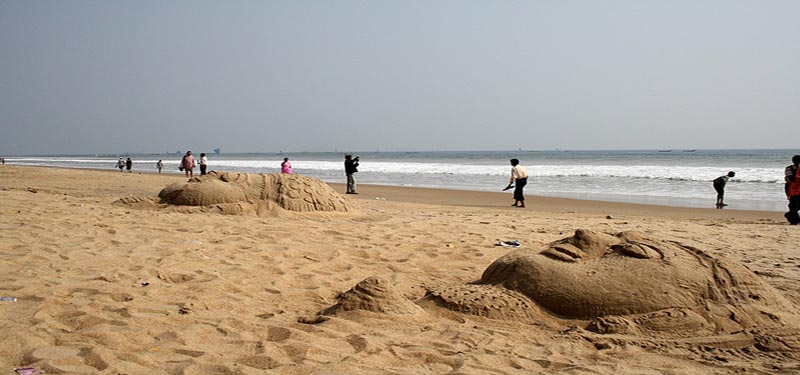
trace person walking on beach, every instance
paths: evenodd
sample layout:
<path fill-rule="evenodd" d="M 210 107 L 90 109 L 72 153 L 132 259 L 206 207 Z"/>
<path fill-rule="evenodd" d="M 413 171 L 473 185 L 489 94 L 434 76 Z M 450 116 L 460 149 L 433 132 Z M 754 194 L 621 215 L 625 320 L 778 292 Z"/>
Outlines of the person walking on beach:
<path fill-rule="evenodd" d="M 525 199 L 523 194 L 523 190 L 526 184 L 527 184 L 528 172 L 523 166 L 519 165 L 519 160 L 515 158 L 510 160 L 510 163 L 512 167 L 510 180 L 508 186 L 503 190 L 507 190 L 513 187 L 515 188 L 513 195 L 514 202 L 513 207 L 525 208 Z"/>
<path fill-rule="evenodd" d="M 196 163 L 191 151 L 187 151 L 183 158 L 181 163 L 181 167 L 184 171 L 186 176 L 190 178 L 193 177 L 193 168 L 195 167 Z"/>
<path fill-rule="evenodd" d="M 289 158 L 284 158 L 283 162 L 281 164 L 281 173 L 287 174 L 291 174 L 292 172 L 292 166 L 290 162 L 289 163 Z"/>
<path fill-rule="evenodd" d="M 125 163 L 126 170 L 128 173 L 132 173 L 132 162 L 131 158 L 127 158 L 126 162 Z"/>
<path fill-rule="evenodd" d="M 123 170 L 125 166 L 125 162 L 122 157 L 120 157 L 117 163 L 117 167 L 119 168 L 120 172 L 124 172 Z"/>
<path fill-rule="evenodd" d="M 156 163 L 156 167 L 157 169 L 159 174 L 161 174 L 163 169 L 163 164 L 162 160 L 160 160 Z"/>
<path fill-rule="evenodd" d="M 357 168 L 359 165 L 359 157 L 352 158 L 352 155 L 348 154 L 349 155 L 345 155 L 344 167 L 347 178 L 347 194 L 358 194 L 356 191 L 356 180 L 354 174 L 358 172 Z"/>
<path fill-rule="evenodd" d="M 788 207 L 789 211 L 785 213 L 785 217 L 791 225 L 796 225 L 800 224 L 800 214 L 798 213 L 800 210 L 800 155 L 795 155 L 792 159 L 794 165 L 787 167 L 787 173 L 791 167 L 793 167 L 794 175 L 786 176 L 787 187 L 786 190 L 786 194 L 789 201 Z"/>
<path fill-rule="evenodd" d="M 729 179 L 735 176 L 735 172 L 729 171 L 727 175 L 721 176 L 713 180 L 713 187 L 717 193 L 716 204 L 716 209 L 724 209 L 722 208 L 728 205 L 723 202 L 724 198 L 724 189 Z"/>
<path fill-rule="evenodd" d="M 199 164 L 200 168 L 201 176 L 207 174 L 207 168 L 208 160 L 205 153 L 201 153 L 200 155 L 200 159 Z"/>

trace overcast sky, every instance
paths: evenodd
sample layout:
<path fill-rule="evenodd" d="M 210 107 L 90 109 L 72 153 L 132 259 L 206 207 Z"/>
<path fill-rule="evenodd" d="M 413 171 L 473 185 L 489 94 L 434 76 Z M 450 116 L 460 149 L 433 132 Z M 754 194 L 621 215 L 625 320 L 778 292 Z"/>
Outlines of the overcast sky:
<path fill-rule="evenodd" d="M 92 1 L 0 0 L 0 154 L 156 152 L 222 147 L 224 152 L 371 150 L 433 150 L 741 148 L 792 148 L 800 138 L 800 1 L 753 0 L 687 1 L 332 1 Z"/>

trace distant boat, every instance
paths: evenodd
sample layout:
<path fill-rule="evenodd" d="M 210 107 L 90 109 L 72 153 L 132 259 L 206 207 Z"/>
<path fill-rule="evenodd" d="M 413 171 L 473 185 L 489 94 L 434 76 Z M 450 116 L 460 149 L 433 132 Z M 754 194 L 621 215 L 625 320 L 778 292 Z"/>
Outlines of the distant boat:
<path fill-rule="evenodd" d="M 693 150 L 695 149 L 691 150 L 685 150 L 682 152 L 695 152 L 698 150 Z"/>
<path fill-rule="evenodd" d="M 220 147 L 213 149 L 213 150 L 216 155 L 220 155 L 221 151 L 221 148 Z"/>
<path fill-rule="evenodd" d="M 660 150 L 657 152 L 671 152 L 674 150 Z"/>

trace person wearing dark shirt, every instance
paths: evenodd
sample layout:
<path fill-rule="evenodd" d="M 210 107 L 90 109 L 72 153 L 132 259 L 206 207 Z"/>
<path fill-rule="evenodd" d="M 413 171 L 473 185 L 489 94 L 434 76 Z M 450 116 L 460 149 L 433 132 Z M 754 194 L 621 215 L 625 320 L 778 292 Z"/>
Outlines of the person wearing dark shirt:
<path fill-rule="evenodd" d="M 785 192 L 788 200 L 789 196 L 789 189 L 792 182 L 793 181 L 798 169 L 798 165 L 800 165 L 800 155 L 794 155 L 792 158 L 792 164 L 787 166 L 785 169 Z"/>
<path fill-rule="evenodd" d="M 790 169 L 795 173 L 792 175 L 786 175 L 786 194 L 789 201 L 788 207 L 789 211 L 784 215 L 791 225 L 796 225 L 800 224 L 800 155 L 795 155 L 792 159 L 793 165 L 786 168 L 788 174 Z"/>
<path fill-rule="evenodd" d="M 713 187 L 717 193 L 716 204 L 716 209 L 721 209 L 728 205 L 723 203 L 724 197 L 724 189 L 729 179 L 735 176 L 735 172 L 731 171 L 726 175 L 721 176 L 713 180 Z"/>
<path fill-rule="evenodd" d="M 345 159 L 344 163 L 345 171 L 347 178 L 347 194 L 358 194 L 356 191 L 356 182 L 354 174 L 358 172 L 357 168 L 359 165 L 359 157 L 352 158 L 352 155 L 347 154 L 349 155 L 345 155 Z"/>

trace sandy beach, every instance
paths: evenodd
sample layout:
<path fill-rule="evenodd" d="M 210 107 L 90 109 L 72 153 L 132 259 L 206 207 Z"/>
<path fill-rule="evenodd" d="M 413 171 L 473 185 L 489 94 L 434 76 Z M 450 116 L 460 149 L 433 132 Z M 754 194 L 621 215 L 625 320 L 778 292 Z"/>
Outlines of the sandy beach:
<path fill-rule="evenodd" d="M 146 204 L 168 185 L 187 181 L 183 176 L 2 165 L 0 177 L 0 296 L 17 297 L 16 302 L 0 301 L 0 374 L 13 373 L 13 368 L 30 367 L 51 373 L 90 374 L 333 374 L 502 373 L 653 374 L 797 373 L 800 369 L 800 328 L 790 316 L 800 299 L 800 254 L 796 252 L 797 228 L 787 225 L 780 212 L 702 209 L 530 197 L 527 210 L 510 207 L 512 194 L 360 185 L 358 195 L 345 195 L 342 183 L 330 186 L 357 209 L 349 212 L 297 212 L 271 207 L 265 215 L 170 210 Z M 719 329 L 696 336 L 660 330 L 608 334 L 589 329 L 594 320 L 538 307 L 533 320 L 455 311 L 432 302 L 430 292 L 475 282 L 494 261 L 511 252 L 538 252 L 580 229 L 609 234 L 634 231 L 725 259 L 742 267 L 787 301 L 764 302 L 776 311 L 773 325 L 743 323 L 741 309 L 728 314 L 747 329 Z M 347 291 L 372 276 L 387 293 L 361 308 L 341 308 Z M 498 241 L 519 240 L 519 248 L 497 246 Z M 751 284 L 731 283 L 726 288 L 749 290 Z M 654 280 L 630 270 L 645 285 Z"/>

